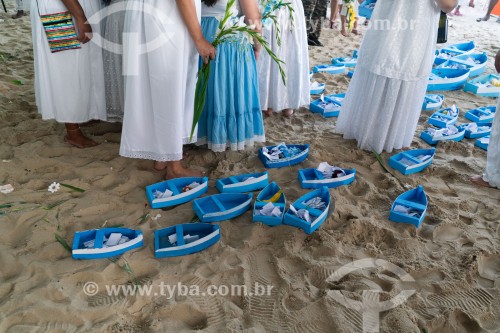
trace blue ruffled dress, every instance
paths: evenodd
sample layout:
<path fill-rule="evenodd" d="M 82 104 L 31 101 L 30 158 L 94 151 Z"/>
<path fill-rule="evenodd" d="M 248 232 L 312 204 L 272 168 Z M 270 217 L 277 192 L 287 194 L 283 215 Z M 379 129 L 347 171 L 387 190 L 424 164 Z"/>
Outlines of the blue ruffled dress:
<path fill-rule="evenodd" d="M 208 145 L 208 148 L 216 152 L 221 152 L 229 148 L 233 150 L 241 150 L 253 146 L 255 142 L 265 142 L 263 118 L 260 106 L 257 67 L 253 49 L 249 41 L 239 37 L 231 37 L 217 47 L 216 59 L 211 62 L 206 102 L 203 113 L 198 125 L 198 145 Z M 202 5 L 202 17 L 201 26 L 206 41 L 213 42 L 219 25 L 218 17 L 223 17 L 226 0 L 221 0 L 216 9 Z M 222 11 L 219 15 L 215 15 L 218 7 Z M 204 65 L 201 58 L 200 66 Z M 205 15 L 208 11 L 210 16 Z"/>

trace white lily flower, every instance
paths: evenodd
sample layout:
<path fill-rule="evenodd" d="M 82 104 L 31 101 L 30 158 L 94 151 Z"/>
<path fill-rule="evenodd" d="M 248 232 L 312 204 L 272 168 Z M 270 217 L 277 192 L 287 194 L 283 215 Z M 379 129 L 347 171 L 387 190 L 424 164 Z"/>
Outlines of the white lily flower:
<path fill-rule="evenodd" d="M 54 182 L 48 187 L 48 191 L 52 193 L 53 193 L 57 192 L 60 188 L 60 184 L 55 182 Z"/>

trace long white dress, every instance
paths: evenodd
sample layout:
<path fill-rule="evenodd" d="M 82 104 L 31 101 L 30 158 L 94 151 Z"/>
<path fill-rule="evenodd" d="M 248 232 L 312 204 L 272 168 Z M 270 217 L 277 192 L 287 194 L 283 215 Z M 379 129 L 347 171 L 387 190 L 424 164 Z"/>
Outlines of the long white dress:
<path fill-rule="evenodd" d="M 198 55 L 194 44 L 183 21 L 175 0 L 128 0 L 124 30 L 128 34 L 124 41 L 125 97 L 123 126 L 120 153 L 124 157 L 148 159 L 158 161 L 177 161 L 182 159 L 183 144 L 189 143 L 194 111 L 194 97 L 198 64 Z M 198 17 L 200 13 L 201 2 L 196 0 Z M 192 140 L 196 142 L 196 130 Z"/>
<path fill-rule="evenodd" d="M 434 0 L 378 0 L 371 21 L 375 24 L 365 35 L 359 53 L 359 57 L 355 73 L 349 86 L 337 124 L 336 130 L 344 135 L 344 139 L 356 139 L 360 148 L 379 152 L 402 148 L 410 145 L 414 136 L 432 65 L 436 43 L 440 9 Z"/>
<path fill-rule="evenodd" d="M 497 110 L 493 124 L 488 149 L 487 160 L 487 164 L 485 172 L 483 176 L 484 180 L 490 183 L 490 185 L 499 189 L 500 189 L 500 97 L 498 100 Z"/>
<path fill-rule="evenodd" d="M 51 53 L 44 29 L 41 22 L 39 14 L 53 14 L 68 11 L 62 1 L 46 0 L 33 1 L 31 3 L 31 11 L 32 33 L 34 54 L 36 103 L 43 119 L 54 119 L 59 122 L 70 123 L 82 123 L 93 119 L 106 120 L 103 67 L 101 47 L 92 42 L 83 44 L 80 49 L 68 50 L 55 53 Z M 101 8 L 101 0 L 79 0 L 81 5 L 88 19 Z M 99 34 L 100 30 L 99 24 L 92 24 L 93 31 Z"/>
<path fill-rule="evenodd" d="M 285 62 L 286 86 L 283 83 L 277 65 L 265 51 L 261 52 L 259 60 L 257 62 L 257 67 L 259 78 L 259 88 L 261 109 L 266 110 L 271 107 L 276 113 L 288 108 L 295 109 L 308 105 L 310 102 L 309 73 L 309 61 L 306 24 L 305 19 L 303 5 L 301 0 L 291 0 L 294 10 L 294 26 L 292 32 L 289 16 L 289 12 L 286 8 L 282 8 L 277 14 L 281 37 L 281 46 L 277 44 L 276 34 L 277 32 L 273 24 L 265 24 L 263 28 L 263 35 L 269 43 L 273 52 L 282 60 Z"/>

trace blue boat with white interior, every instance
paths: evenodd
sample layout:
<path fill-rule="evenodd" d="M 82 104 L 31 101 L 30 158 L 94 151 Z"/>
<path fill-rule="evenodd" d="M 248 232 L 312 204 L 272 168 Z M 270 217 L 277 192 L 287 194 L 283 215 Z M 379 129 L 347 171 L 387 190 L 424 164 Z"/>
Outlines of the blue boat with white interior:
<path fill-rule="evenodd" d="M 268 172 L 259 172 L 261 173 L 256 173 L 236 175 L 221 179 L 217 180 L 216 184 L 216 188 L 222 193 L 239 193 L 252 192 L 264 188 L 269 182 L 269 176 Z"/>
<path fill-rule="evenodd" d="M 404 175 L 409 175 L 417 173 L 422 171 L 432 164 L 435 153 L 435 149 L 433 148 L 431 149 L 418 149 L 405 151 L 400 153 L 396 154 L 389 159 L 389 166 L 395 169 Z"/>
<path fill-rule="evenodd" d="M 307 234 L 311 234 L 323 224 L 328 216 L 330 205 L 330 194 L 327 187 L 323 187 L 306 194 L 293 203 L 285 214 L 283 222 L 284 224 L 296 227 L 302 229 Z"/>
<path fill-rule="evenodd" d="M 246 212 L 251 207 L 252 199 L 252 194 L 234 193 L 222 193 L 200 198 L 193 201 L 193 208 L 200 221 L 204 223 L 218 222 L 232 219 Z"/>
<path fill-rule="evenodd" d="M 418 229 L 424 220 L 428 206 L 428 199 L 423 187 L 419 185 L 419 186 L 398 196 L 392 206 L 389 219 L 394 222 L 414 224 Z"/>
<path fill-rule="evenodd" d="M 206 193 L 208 189 L 208 177 L 184 177 L 169 180 L 154 184 L 146 187 L 146 195 L 151 208 L 158 209 L 175 206 L 186 203 Z"/>
<path fill-rule="evenodd" d="M 263 147 L 259 149 L 259 158 L 266 168 L 279 168 L 286 167 L 298 164 L 304 161 L 308 157 L 309 153 L 309 144 L 300 145 L 292 144 L 285 144 L 283 143 L 278 145 L 272 146 Z"/>
<path fill-rule="evenodd" d="M 276 226 L 282 224 L 286 208 L 286 198 L 282 189 L 274 182 L 272 182 L 261 191 L 257 197 L 254 205 L 253 218 L 253 222 L 260 222 L 269 226 Z"/>

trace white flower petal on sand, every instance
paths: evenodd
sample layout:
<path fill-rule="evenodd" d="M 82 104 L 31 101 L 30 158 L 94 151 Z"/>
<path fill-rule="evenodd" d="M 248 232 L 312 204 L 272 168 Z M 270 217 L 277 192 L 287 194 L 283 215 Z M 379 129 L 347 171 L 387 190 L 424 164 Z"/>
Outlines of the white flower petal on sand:
<path fill-rule="evenodd" d="M 14 187 L 10 184 L 8 184 L 0 186 L 0 193 L 7 194 L 8 194 L 14 191 Z"/>
<path fill-rule="evenodd" d="M 59 189 L 60 191 L 60 184 L 56 182 L 54 182 L 48 187 L 48 191 L 52 193 L 54 193 L 58 191 Z"/>

